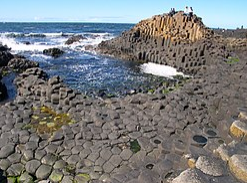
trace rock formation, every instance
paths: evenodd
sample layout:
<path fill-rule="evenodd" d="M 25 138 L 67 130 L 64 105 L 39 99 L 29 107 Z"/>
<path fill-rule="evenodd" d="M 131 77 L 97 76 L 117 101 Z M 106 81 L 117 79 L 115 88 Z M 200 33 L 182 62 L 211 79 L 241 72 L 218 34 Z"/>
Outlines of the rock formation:
<path fill-rule="evenodd" d="M 16 55 L 15 54 L 14 58 L 9 61 L 7 67 L 8 65 L 8 68 L 13 70 L 19 73 L 24 71 L 29 68 L 37 67 L 40 65 L 37 62 L 31 61 L 22 56 Z"/>
<path fill-rule="evenodd" d="M 60 56 L 64 53 L 64 51 L 59 49 L 60 48 L 49 48 L 51 49 L 47 49 L 43 50 L 43 54 L 54 57 L 55 58 L 59 57 Z"/>
<path fill-rule="evenodd" d="M 213 31 L 204 26 L 200 18 L 195 15 L 190 18 L 184 15 L 183 12 L 178 12 L 173 17 L 166 14 L 154 16 L 150 19 L 144 20 L 139 23 L 129 31 L 122 33 L 121 36 L 109 41 L 102 42 L 98 47 L 98 51 L 104 54 L 112 55 L 129 60 L 138 60 L 146 62 L 151 62 L 173 66 L 187 73 L 195 73 L 204 66 L 209 59 L 209 57 L 212 53 L 212 50 L 216 51 L 218 55 L 224 56 L 224 49 L 220 51 L 216 48 L 219 46 L 211 46 L 215 43 L 210 39 L 214 37 Z"/>
<path fill-rule="evenodd" d="M 2 78 L 2 76 L 4 76 L 12 72 L 19 73 L 23 72 L 27 69 L 29 68 L 38 67 L 39 65 L 39 64 L 33 61 L 31 61 L 27 59 L 23 56 L 18 55 L 14 55 L 9 52 L 10 50 L 11 49 L 7 47 L 0 44 L 0 102 L 8 97 L 7 89 L 4 83 L 1 82 Z"/>
<path fill-rule="evenodd" d="M 46 73 L 38 68 L 29 68 L 15 79 L 18 93 L 16 99 L 0 106 L 0 172 L 4 172 L 0 178 L 0 182 L 32 182 L 37 181 L 71 183 L 69 182 L 151 183 L 171 182 L 176 183 L 199 182 L 218 182 L 235 183 L 241 181 L 246 181 L 247 170 L 246 143 L 247 96 L 246 89 L 247 52 L 238 55 L 238 60 L 233 58 L 226 63 L 223 59 L 217 59 L 224 57 L 226 49 L 219 39 L 216 39 L 211 31 L 204 27 L 195 15 L 190 21 L 180 12 L 172 17 L 166 15 L 156 16 L 149 20 L 143 21 L 130 31 L 125 33 L 120 37 L 103 43 L 99 46 L 99 51 L 125 58 L 174 65 L 195 74 L 193 78 L 181 88 L 174 91 L 154 94 L 143 94 L 139 93 L 122 98 L 94 99 L 85 96 L 65 86 L 58 77 L 48 78 Z M 174 30 L 180 19 L 184 27 L 175 34 Z M 55 124 L 61 124 L 62 119 L 66 119 L 65 124 L 54 130 Z M 189 23 L 195 31 L 192 35 L 186 27 Z M 164 26 L 162 30 L 157 29 L 154 23 Z M 161 34 L 165 27 L 169 28 L 169 32 Z M 184 38 L 180 36 L 187 32 L 191 35 Z M 148 34 L 143 30 L 154 30 Z M 200 70 L 203 66 L 207 67 L 201 73 Z M 164 20 L 169 22 L 163 25 Z M 193 28 L 199 26 L 198 30 Z M 233 122 L 233 115 L 236 121 Z"/>
<path fill-rule="evenodd" d="M 79 42 L 80 40 L 87 39 L 81 35 L 75 35 L 77 36 L 73 36 L 68 39 L 65 43 L 66 45 L 70 45 L 74 43 L 75 42 Z"/>

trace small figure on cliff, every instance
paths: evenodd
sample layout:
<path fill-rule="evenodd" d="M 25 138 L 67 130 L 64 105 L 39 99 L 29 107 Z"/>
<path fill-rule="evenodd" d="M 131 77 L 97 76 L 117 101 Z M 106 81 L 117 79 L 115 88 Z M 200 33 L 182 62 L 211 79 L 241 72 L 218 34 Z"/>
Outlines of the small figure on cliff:
<path fill-rule="evenodd" d="M 188 11 L 188 15 L 190 19 L 191 18 L 193 17 L 193 8 L 191 6 Z"/>
<path fill-rule="evenodd" d="M 175 16 L 176 11 L 175 13 L 175 8 L 171 8 L 171 9 L 168 15 L 172 17 L 174 14 Z"/>
<path fill-rule="evenodd" d="M 186 6 L 184 11 L 184 15 L 188 16 L 189 15 L 189 11 L 188 6 Z"/>

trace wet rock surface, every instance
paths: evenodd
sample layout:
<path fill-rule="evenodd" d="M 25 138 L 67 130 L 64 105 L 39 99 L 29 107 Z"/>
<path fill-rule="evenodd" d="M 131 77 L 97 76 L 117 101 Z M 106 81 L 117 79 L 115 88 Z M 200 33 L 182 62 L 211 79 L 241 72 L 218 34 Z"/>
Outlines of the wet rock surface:
<path fill-rule="evenodd" d="M 15 73 L 19 73 L 23 72 L 27 69 L 29 68 L 38 67 L 38 63 L 28 60 L 24 57 L 19 55 L 14 55 L 10 53 L 10 51 L 11 49 L 6 46 L 1 45 L 1 42 L 0 44 L 0 101 L 2 101 L 8 98 L 9 94 L 8 95 L 8 91 L 3 81 L 2 82 L 3 77 L 14 72 Z"/>
<path fill-rule="evenodd" d="M 76 42 L 78 42 L 82 40 L 87 39 L 81 35 L 75 35 L 77 36 L 73 36 L 68 39 L 65 43 L 66 45 L 70 45 Z"/>
<path fill-rule="evenodd" d="M 64 55 L 64 51 L 58 48 L 49 48 L 51 49 L 47 49 L 43 50 L 43 54 L 54 57 L 55 58 L 56 58 L 62 55 L 63 53 Z"/>
<path fill-rule="evenodd" d="M 190 81 L 172 91 L 161 93 L 153 93 L 145 94 L 139 93 L 120 98 L 94 99 L 83 95 L 65 86 L 59 77 L 48 78 L 46 74 L 39 68 L 29 68 L 15 79 L 17 87 L 17 98 L 0 106 L 0 168 L 3 172 L 1 179 L 15 182 L 17 179 L 44 182 L 130 182 L 218 182 L 224 182 L 231 183 L 245 181 L 246 169 L 246 156 L 247 148 L 245 135 L 235 137 L 234 133 L 230 133 L 230 129 L 235 120 L 246 122 L 247 103 L 246 82 L 247 52 L 236 52 L 239 62 L 229 64 L 225 62 L 223 55 L 219 54 L 212 54 L 203 70 L 198 70 Z"/>
<path fill-rule="evenodd" d="M 7 67 L 19 73 L 24 71 L 29 68 L 37 67 L 40 65 L 36 62 L 28 60 L 25 57 L 17 55 L 15 56 L 14 57 L 14 58 L 9 61 Z"/>

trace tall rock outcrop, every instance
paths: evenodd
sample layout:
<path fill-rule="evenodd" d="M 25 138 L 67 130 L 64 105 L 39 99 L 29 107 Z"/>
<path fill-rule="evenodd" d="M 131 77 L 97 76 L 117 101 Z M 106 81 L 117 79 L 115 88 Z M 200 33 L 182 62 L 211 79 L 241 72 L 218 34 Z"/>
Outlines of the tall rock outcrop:
<path fill-rule="evenodd" d="M 143 20 L 136 25 L 130 30 L 122 33 L 122 35 L 114 39 L 102 42 L 97 48 L 99 52 L 128 60 L 138 60 L 146 62 L 151 62 L 169 65 L 178 68 L 178 69 L 190 74 L 194 74 L 205 65 L 210 54 L 210 48 L 216 47 L 218 46 L 212 46 L 212 41 L 209 40 L 214 36 L 213 31 L 209 29 L 202 23 L 201 18 L 199 18 L 195 15 L 192 17 L 185 16 L 181 10 L 171 17 L 167 14 L 154 16 L 149 19 Z"/>

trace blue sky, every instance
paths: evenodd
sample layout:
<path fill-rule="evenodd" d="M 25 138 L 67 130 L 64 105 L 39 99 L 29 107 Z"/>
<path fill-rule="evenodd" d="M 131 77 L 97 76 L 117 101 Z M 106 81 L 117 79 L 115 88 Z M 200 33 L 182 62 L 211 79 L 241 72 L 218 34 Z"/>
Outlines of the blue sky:
<path fill-rule="evenodd" d="M 106 22 L 129 23 L 136 23 L 143 19 L 148 18 L 154 15 L 164 13 L 169 11 L 172 6 L 178 10 L 183 10 L 186 5 L 193 7 L 195 14 L 203 18 L 203 23 L 210 27 L 214 27 L 235 28 L 243 26 L 247 29 L 247 0 L 168 0 L 91 0 L 41 0 L 5 0 L 1 2 L 0 11 L 0 21 L 35 22 L 81 22 Z"/>

